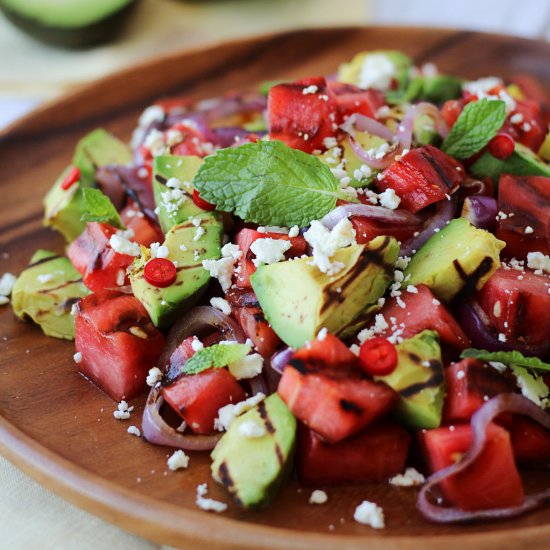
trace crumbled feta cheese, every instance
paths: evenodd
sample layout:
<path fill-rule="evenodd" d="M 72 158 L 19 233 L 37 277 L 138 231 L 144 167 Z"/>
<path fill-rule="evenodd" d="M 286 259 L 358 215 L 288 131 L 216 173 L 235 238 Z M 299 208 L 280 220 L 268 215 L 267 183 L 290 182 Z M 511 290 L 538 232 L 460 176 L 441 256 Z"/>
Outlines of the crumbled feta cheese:
<path fill-rule="evenodd" d="M 165 142 L 163 133 L 154 128 L 146 135 L 143 145 L 150 150 L 152 156 L 154 157 L 166 154 L 169 152 L 169 148 L 167 147 Z"/>
<path fill-rule="evenodd" d="M 497 318 L 499 318 L 501 316 L 502 308 L 501 303 L 498 299 L 494 304 L 493 309 L 493 315 Z"/>
<path fill-rule="evenodd" d="M 531 226 L 526 226 L 524 230 L 524 233 L 527 234 L 531 234 L 535 231 L 534 230 Z"/>
<path fill-rule="evenodd" d="M 171 147 L 183 141 L 183 134 L 178 130 L 172 129 L 170 129 L 166 131 L 166 144 Z"/>
<path fill-rule="evenodd" d="M 260 438 L 265 436 L 267 432 L 265 426 L 261 424 L 254 420 L 248 420 L 243 422 L 238 426 L 239 434 L 243 437 L 247 439 L 255 439 Z"/>
<path fill-rule="evenodd" d="M 305 232 L 304 236 L 305 240 L 309 243 L 313 250 L 312 264 L 316 266 L 320 271 L 329 275 L 333 275 L 339 272 L 345 266 L 340 262 L 331 262 L 331 258 L 339 248 L 343 248 L 356 243 L 355 238 L 356 234 L 352 224 L 346 217 L 338 222 L 332 230 L 328 230 L 320 221 L 312 221 L 309 229 Z"/>
<path fill-rule="evenodd" d="M 10 273 L 4 273 L 0 279 L 0 295 L 5 297 L 10 296 L 14 285 L 18 277 Z"/>
<path fill-rule="evenodd" d="M 326 492 L 322 490 L 314 490 L 311 494 L 309 498 L 309 503 L 312 504 L 316 504 L 320 505 L 325 504 L 328 500 L 328 496 Z"/>
<path fill-rule="evenodd" d="M 421 485 L 425 482 L 425 477 L 419 472 L 414 468 L 410 467 L 405 470 L 404 474 L 399 474 L 390 479 L 390 484 L 401 487 L 409 487 Z"/>
<path fill-rule="evenodd" d="M 142 113 L 139 118 L 138 124 L 143 127 L 147 127 L 155 122 L 159 122 L 163 121 L 165 115 L 162 107 L 158 105 L 153 105 L 146 108 Z"/>
<path fill-rule="evenodd" d="M 137 437 L 139 437 L 141 436 L 141 432 L 138 427 L 137 427 L 133 425 L 127 428 L 127 433 L 128 433 Z"/>
<path fill-rule="evenodd" d="M 491 361 L 490 360 L 489 365 L 497 370 L 497 371 L 502 373 L 506 371 L 507 370 L 507 366 L 504 364 L 500 362 Z"/>
<path fill-rule="evenodd" d="M 196 352 L 199 351 L 204 348 L 204 345 L 203 344 L 198 338 L 194 337 L 191 344 L 192 350 Z"/>
<path fill-rule="evenodd" d="M 226 315 L 230 315 L 231 313 L 231 307 L 228 301 L 223 298 L 219 297 L 215 297 L 211 298 L 210 303 L 213 307 L 217 309 Z"/>
<path fill-rule="evenodd" d="M 290 228 L 289 233 L 288 232 L 289 237 L 293 238 L 298 236 L 300 232 L 300 228 L 296 225 L 294 225 L 294 226 Z"/>
<path fill-rule="evenodd" d="M 228 370 L 237 380 L 253 378 L 262 372 L 264 360 L 262 356 L 256 353 L 245 356 L 244 358 L 243 358 L 228 365 Z"/>
<path fill-rule="evenodd" d="M 372 502 L 364 500 L 360 505 L 356 507 L 354 514 L 354 519 L 359 523 L 371 526 L 372 528 L 381 529 L 385 527 L 384 512 L 379 506 Z"/>
<path fill-rule="evenodd" d="M 167 258 L 169 254 L 169 250 L 168 247 L 157 242 L 153 242 L 150 246 L 151 258 Z"/>
<path fill-rule="evenodd" d="M 110 237 L 109 243 L 112 249 L 121 254 L 129 255 L 134 257 L 139 256 L 141 252 L 141 248 L 139 244 L 131 241 L 127 238 L 130 236 L 127 231 L 118 231 Z"/>
<path fill-rule="evenodd" d="M 462 89 L 466 91 L 473 95 L 480 97 L 484 97 L 488 92 L 496 87 L 502 86 L 503 82 L 500 78 L 496 77 L 485 77 L 474 81 L 470 81 L 463 83 Z"/>
<path fill-rule="evenodd" d="M 218 416 L 214 423 L 214 428 L 219 431 L 226 431 L 234 420 L 240 415 L 254 407 L 263 400 L 265 399 L 266 395 L 260 392 L 255 395 L 247 399 L 236 404 L 229 404 L 223 407 L 218 410 Z"/>
<path fill-rule="evenodd" d="M 317 335 L 317 339 L 320 341 L 326 340 L 325 339 L 328 333 L 328 329 L 323 327 L 318 333 Z"/>
<path fill-rule="evenodd" d="M 386 331 L 390 327 L 383 315 L 379 313 L 375 317 L 375 322 L 372 328 L 368 329 L 363 329 L 357 336 L 359 343 L 361 344 L 367 340 L 373 338 L 373 337 Z"/>
<path fill-rule="evenodd" d="M 501 342 L 506 342 L 507 340 L 506 335 L 503 333 L 499 333 L 498 336 L 498 340 Z"/>
<path fill-rule="evenodd" d="M 291 248 L 292 244 L 289 240 L 266 238 L 261 238 L 254 241 L 250 247 L 250 249 L 257 257 L 252 261 L 257 268 L 260 264 L 272 264 L 285 260 L 284 253 Z"/>
<path fill-rule="evenodd" d="M 126 420 L 130 418 L 130 413 L 134 410 L 134 406 L 129 406 L 125 400 L 122 400 L 118 405 L 116 410 L 113 412 L 113 416 L 118 420 Z"/>
<path fill-rule="evenodd" d="M 82 361 L 82 354 L 81 352 L 77 352 L 73 355 L 73 359 L 76 364 L 80 364 Z"/>
<path fill-rule="evenodd" d="M 302 93 L 303 95 L 314 94 L 318 92 L 318 87 L 315 85 L 311 85 L 304 88 L 303 87 Z"/>
<path fill-rule="evenodd" d="M 203 510 L 208 511 L 213 511 L 218 513 L 223 512 L 227 509 L 227 504 L 219 501 L 214 500 L 210 498 L 205 498 L 205 496 L 208 492 L 207 485 L 208 484 L 204 483 L 197 487 L 196 505 Z"/>
<path fill-rule="evenodd" d="M 520 124 L 524 121 L 524 118 L 522 114 L 520 113 L 514 113 L 510 118 L 510 122 L 515 125 Z"/>
<path fill-rule="evenodd" d="M 542 254 L 541 252 L 529 252 L 527 255 L 527 266 L 532 269 L 539 269 L 548 273 L 550 273 L 550 256 Z"/>
<path fill-rule="evenodd" d="M 352 344 L 349 348 L 352 353 L 356 356 L 359 356 L 360 348 L 357 344 Z"/>
<path fill-rule="evenodd" d="M 209 272 L 211 277 L 217 278 L 224 292 L 225 292 L 231 287 L 231 281 L 235 267 L 235 259 L 230 257 L 228 258 L 222 258 L 217 260 L 213 259 L 203 260 L 201 265 Z"/>
<path fill-rule="evenodd" d="M 379 198 L 380 204 L 384 207 L 392 210 L 397 209 L 401 201 L 400 197 L 396 195 L 394 190 L 388 187 L 383 193 L 379 194 Z"/>
<path fill-rule="evenodd" d="M 153 367 L 148 371 L 148 375 L 146 379 L 146 382 L 148 386 L 152 387 L 162 380 L 163 376 L 162 371 L 157 367 Z"/>
<path fill-rule="evenodd" d="M 190 458 L 183 450 L 177 450 L 167 459 L 167 465 L 170 470 L 175 471 L 179 469 L 185 469 L 188 467 Z"/>
<path fill-rule="evenodd" d="M 373 53 L 365 55 L 359 74 L 359 79 L 358 86 L 364 89 L 373 88 L 384 91 L 388 90 L 392 81 L 396 74 L 397 68 L 388 56 L 382 53 Z"/>
<path fill-rule="evenodd" d="M 408 285 L 406 288 L 407 293 L 418 294 L 418 288 L 413 285 Z"/>
<path fill-rule="evenodd" d="M 457 372 L 456 377 L 458 380 L 462 380 L 465 376 L 465 371 L 461 370 Z"/>
<path fill-rule="evenodd" d="M 231 243 L 227 243 L 222 247 L 221 252 L 223 258 L 227 258 L 240 259 L 243 254 L 238 245 Z"/>

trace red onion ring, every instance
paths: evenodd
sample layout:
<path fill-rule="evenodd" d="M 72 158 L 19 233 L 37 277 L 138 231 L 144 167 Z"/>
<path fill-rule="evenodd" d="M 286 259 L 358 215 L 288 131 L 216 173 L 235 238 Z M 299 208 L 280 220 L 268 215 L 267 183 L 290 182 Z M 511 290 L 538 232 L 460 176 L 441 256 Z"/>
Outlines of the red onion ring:
<path fill-rule="evenodd" d="M 351 137 L 355 139 L 355 132 L 356 130 L 369 133 L 374 136 L 379 137 L 387 141 L 391 141 L 394 139 L 394 135 L 389 128 L 375 119 L 358 113 L 354 113 L 348 117 L 344 123 L 339 127 Z"/>
<path fill-rule="evenodd" d="M 478 228 L 492 231 L 496 224 L 496 218 L 498 210 L 497 200 L 495 198 L 481 195 L 473 195 L 465 198 L 461 215 L 473 225 Z"/>
<path fill-rule="evenodd" d="M 505 412 L 525 415 L 530 417 L 546 429 L 550 431 L 550 416 L 537 406 L 526 398 L 518 394 L 501 394 L 487 401 L 472 417 L 471 424 L 473 435 L 472 445 L 459 461 L 433 474 L 427 481 L 418 494 L 417 507 L 426 518 L 439 523 L 450 523 L 484 519 L 496 519 L 513 517 L 534 509 L 550 499 L 550 488 L 526 497 L 524 502 L 520 506 L 476 511 L 465 511 L 452 507 L 446 508 L 438 506 L 429 501 L 428 495 L 433 487 L 445 479 L 462 471 L 472 464 L 483 450 L 486 439 L 487 426 L 497 416 Z"/>
<path fill-rule="evenodd" d="M 158 388 L 152 388 L 150 392 L 143 412 L 142 423 L 142 432 L 145 439 L 152 444 L 177 448 L 190 451 L 201 451 L 212 450 L 223 434 L 207 435 L 184 435 L 173 428 L 165 422 L 160 413 L 160 409 L 164 401 L 163 397 L 161 396 Z"/>
<path fill-rule="evenodd" d="M 397 143 L 394 148 L 390 150 L 380 159 L 376 158 L 363 149 L 361 145 L 351 136 L 347 136 L 351 147 L 355 154 L 366 164 L 373 168 L 382 170 L 390 166 L 394 161 L 397 155 L 401 153 L 404 149 Z"/>
<path fill-rule="evenodd" d="M 294 350 L 290 346 L 278 351 L 273 354 L 270 360 L 270 364 L 272 369 L 279 374 L 282 374 L 285 367 L 294 354 Z"/>
<path fill-rule="evenodd" d="M 399 225 L 415 225 L 420 223 L 421 219 L 417 216 L 404 209 L 392 210 L 379 206 L 360 204 L 346 204 L 337 207 L 322 218 L 321 223 L 330 230 L 340 221 L 345 218 L 352 216 L 360 216 L 379 221 L 388 222 Z"/>
<path fill-rule="evenodd" d="M 455 196 L 451 196 L 451 200 L 441 200 L 436 206 L 436 210 L 433 216 L 427 220 L 424 227 L 417 236 L 412 238 L 402 244 L 399 254 L 399 257 L 410 256 L 420 249 L 429 239 L 434 233 L 436 229 L 441 229 L 455 217 L 457 200 Z"/>
<path fill-rule="evenodd" d="M 396 136 L 398 142 L 404 150 L 411 148 L 414 123 L 418 117 L 426 115 L 434 120 L 434 126 L 437 132 L 444 138 L 448 134 L 449 130 L 445 121 L 440 111 L 436 106 L 426 102 L 423 102 L 410 106 L 398 126 L 398 130 Z"/>

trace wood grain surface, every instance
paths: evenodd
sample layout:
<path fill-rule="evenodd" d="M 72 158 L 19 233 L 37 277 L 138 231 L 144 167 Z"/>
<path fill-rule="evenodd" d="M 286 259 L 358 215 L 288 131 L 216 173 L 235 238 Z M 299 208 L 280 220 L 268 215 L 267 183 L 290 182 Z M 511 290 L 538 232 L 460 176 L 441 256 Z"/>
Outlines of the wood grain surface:
<path fill-rule="evenodd" d="M 44 337 L 38 327 L 15 320 L 9 306 L 0 310 L 0 451 L 35 479 L 82 507 L 118 525 L 157 542 L 186 548 L 265 549 L 424 549 L 550 549 L 550 509 L 541 510 L 514 521 L 443 527 L 425 522 L 415 508 L 415 490 L 399 489 L 386 484 L 329 489 L 329 502 L 323 506 L 308 505 L 309 491 L 292 482 L 267 512 L 243 512 L 232 505 L 224 515 L 213 515 L 198 510 L 194 503 L 197 484 L 208 481 L 211 497 L 227 501 L 227 494 L 209 478 L 209 456 L 193 454 L 187 471 L 170 472 L 165 465 L 170 449 L 155 447 L 125 432 L 130 423 L 139 425 L 143 399 L 135 399 L 136 410 L 129 422 L 116 421 L 112 414 L 116 404 L 76 372 L 71 344 Z M 550 44 L 500 36 L 457 31 L 401 28 L 354 28 L 313 30 L 273 35 L 222 44 L 209 49 L 180 53 L 131 69 L 84 87 L 69 96 L 36 111 L 0 134 L 0 272 L 20 272 L 38 246 L 62 251 L 63 243 L 54 233 L 41 227 L 42 197 L 60 171 L 70 160 L 76 139 L 99 125 L 128 140 L 141 110 L 156 97 L 185 94 L 198 98 L 213 96 L 227 90 L 251 87 L 266 79 L 289 78 L 328 73 L 360 49 L 397 48 L 413 56 L 417 62 L 433 61 L 444 71 L 471 77 L 494 75 L 509 77 L 518 72 L 531 72 L 550 89 Z M 380 532 L 353 522 L 353 509 L 364 499 L 373 500 L 385 508 L 387 528 Z M 528 484 L 549 486 L 549 473 L 535 474 Z"/>

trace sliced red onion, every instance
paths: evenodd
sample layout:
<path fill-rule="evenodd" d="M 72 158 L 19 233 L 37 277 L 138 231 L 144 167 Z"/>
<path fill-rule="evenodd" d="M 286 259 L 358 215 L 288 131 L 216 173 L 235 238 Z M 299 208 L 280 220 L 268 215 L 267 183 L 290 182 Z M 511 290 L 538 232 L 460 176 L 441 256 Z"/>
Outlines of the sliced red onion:
<path fill-rule="evenodd" d="M 454 311 L 456 319 L 461 327 L 470 339 L 473 347 L 490 351 L 510 351 L 517 350 L 526 355 L 531 356 L 544 356 L 550 349 L 550 341 L 536 346 L 523 344 L 518 342 L 513 343 L 501 342 L 490 328 L 490 323 L 489 319 L 478 303 L 473 300 L 469 302 L 462 302 L 458 303 Z"/>
<path fill-rule="evenodd" d="M 498 210 L 497 200 L 495 198 L 481 195 L 473 195 L 466 198 L 464 202 L 461 217 L 465 218 L 473 225 L 478 228 L 492 231 L 496 223 L 496 217 Z"/>
<path fill-rule="evenodd" d="M 294 349 L 287 347 L 274 353 L 271 358 L 270 363 L 273 370 L 280 374 L 282 374 L 285 367 L 294 354 Z"/>
<path fill-rule="evenodd" d="M 220 127 L 212 130 L 213 136 L 212 143 L 222 148 L 231 147 L 248 136 L 251 132 L 239 127 Z"/>
<path fill-rule="evenodd" d="M 475 195 L 482 195 L 486 193 L 487 189 L 487 184 L 482 180 L 477 179 L 469 177 L 466 177 L 460 184 L 460 189 L 463 194 L 468 196 Z"/>
<path fill-rule="evenodd" d="M 399 254 L 399 257 L 410 256 L 420 249 L 434 234 L 438 230 L 442 229 L 455 217 L 457 200 L 455 196 L 451 196 L 450 200 L 441 200 L 436 206 L 436 210 L 433 216 L 426 221 L 424 227 L 415 238 L 414 237 L 402 244 Z"/>
<path fill-rule="evenodd" d="M 198 306 L 189 311 L 175 323 L 167 335 L 164 348 L 157 365 L 159 369 L 165 373 L 168 380 L 172 380 L 179 376 L 180 372 L 170 372 L 170 358 L 175 350 L 181 343 L 182 341 L 191 336 L 195 336 L 199 337 L 206 336 L 213 331 L 219 331 L 225 340 L 234 340 L 244 344 L 246 338 L 241 328 L 236 321 L 214 308 L 209 306 Z"/>
<path fill-rule="evenodd" d="M 344 123 L 339 127 L 346 133 L 353 138 L 355 137 L 355 131 L 367 132 L 374 136 L 379 137 L 387 141 L 391 141 L 394 139 L 394 135 L 389 128 L 375 119 L 358 113 L 354 113 L 348 117 Z"/>
<path fill-rule="evenodd" d="M 144 410 L 142 420 L 142 432 L 145 439 L 153 444 L 172 447 L 190 451 L 205 451 L 213 449 L 220 438 L 222 434 L 208 435 L 185 435 L 179 432 L 164 421 L 160 413 L 160 409 L 164 401 L 163 397 L 161 396 L 158 388 L 152 388 L 149 394 Z"/>
<path fill-rule="evenodd" d="M 399 225 L 415 225 L 420 224 L 421 218 L 404 209 L 392 210 L 379 206 L 360 204 L 346 204 L 337 207 L 322 218 L 321 223 L 330 230 L 339 222 L 343 219 L 352 216 L 361 216 L 377 221 L 388 222 Z"/>
<path fill-rule="evenodd" d="M 432 503 L 428 497 L 432 488 L 446 479 L 464 470 L 474 462 L 483 450 L 486 441 L 488 424 L 502 413 L 511 413 L 524 415 L 529 417 L 550 431 L 550 416 L 528 399 L 518 394 L 501 394 L 491 399 L 475 412 L 471 420 L 471 425 L 473 434 L 472 445 L 459 461 L 433 474 L 427 481 L 418 494 L 417 507 L 423 515 L 434 522 L 443 523 L 450 523 L 486 519 L 497 519 L 514 517 L 534 509 L 550 499 L 550 487 L 534 495 L 528 495 L 520 506 L 476 511 L 466 511 L 451 507 L 442 507 Z"/>
<path fill-rule="evenodd" d="M 366 164 L 373 168 L 382 170 L 390 166 L 394 161 L 397 155 L 401 153 L 403 149 L 399 144 L 395 144 L 392 149 L 391 149 L 380 158 L 372 155 L 363 149 L 361 145 L 351 136 L 348 137 L 351 148 L 355 154 Z"/>
<path fill-rule="evenodd" d="M 258 375 L 246 381 L 249 383 L 252 395 L 255 395 L 259 393 L 262 393 L 266 395 L 269 394 L 267 383 L 265 378 L 263 374 L 258 374 Z"/>

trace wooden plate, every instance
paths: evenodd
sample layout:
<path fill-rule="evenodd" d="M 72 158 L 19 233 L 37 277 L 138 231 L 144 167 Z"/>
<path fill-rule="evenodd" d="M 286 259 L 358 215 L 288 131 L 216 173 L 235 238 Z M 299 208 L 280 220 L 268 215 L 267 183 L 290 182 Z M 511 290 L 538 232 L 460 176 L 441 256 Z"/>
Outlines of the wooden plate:
<path fill-rule="evenodd" d="M 116 421 L 111 414 L 117 405 L 77 374 L 72 358 L 72 344 L 44 337 L 38 328 L 15 320 L 9 306 L 0 310 L 0 451 L 31 476 L 69 500 L 111 522 L 153 540 L 175 546 L 234 549 L 332 548 L 409 549 L 516 548 L 548 548 L 550 544 L 550 509 L 541 510 L 512 522 L 443 527 L 425 522 L 414 508 L 415 491 L 380 485 L 328 490 L 329 502 L 322 507 L 307 504 L 309 493 L 292 482 L 267 512 L 245 513 L 233 507 L 221 516 L 199 511 L 194 504 L 196 485 L 208 480 L 211 497 L 227 500 L 226 494 L 209 477 L 208 456 L 193 456 L 188 471 L 166 472 L 167 449 L 155 447 L 126 433 L 129 423 Z M 19 272 L 37 247 L 62 249 L 63 243 L 55 234 L 41 227 L 41 199 L 57 175 L 70 160 L 76 139 L 99 125 L 127 139 L 141 110 L 156 97 L 178 94 L 204 98 L 231 89 L 253 86 L 265 79 L 290 78 L 330 72 L 357 51 L 379 48 L 397 48 L 414 56 L 417 62 L 433 61 L 444 71 L 469 77 L 492 75 L 508 77 L 519 72 L 530 72 L 550 88 L 550 44 L 502 36 L 444 30 L 393 28 L 357 28 L 300 31 L 226 43 L 207 49 L 161 58 L 86 86 L 62 99 L 38 110 L 0 134 L 0 272 Z M 363 499 L 374 500 L 384 506 L 388 527 L 381 533 L 352 520 L 354 507 Z M 140 424 L 141 405 L 138 400 L 130 424 Z M 548 476 L 537 481 L 548 485 Z"/>

